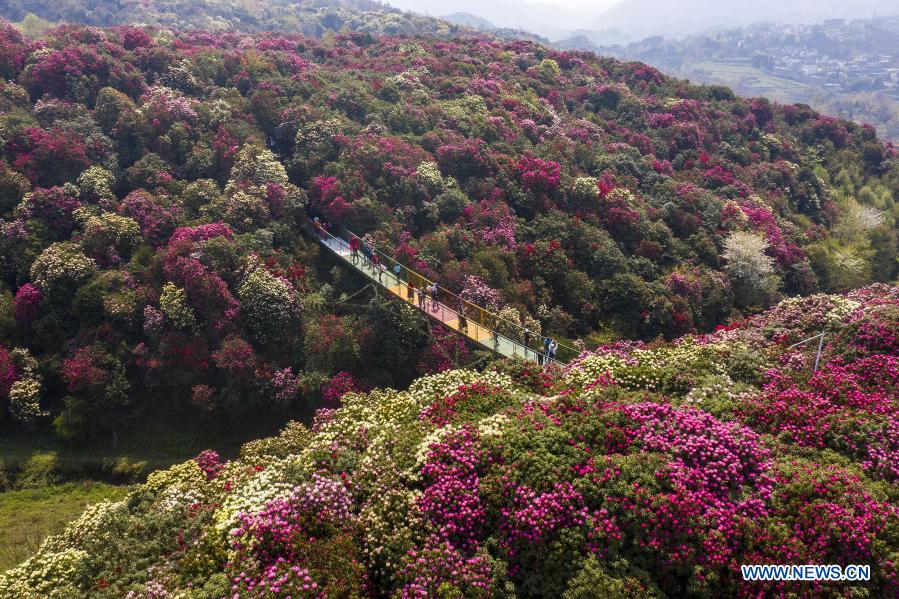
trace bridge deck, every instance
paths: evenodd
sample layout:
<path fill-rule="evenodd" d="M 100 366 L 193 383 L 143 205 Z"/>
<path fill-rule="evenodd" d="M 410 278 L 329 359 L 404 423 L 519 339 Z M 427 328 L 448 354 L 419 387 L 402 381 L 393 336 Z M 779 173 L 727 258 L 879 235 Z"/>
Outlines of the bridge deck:
<path fill-rule="evenodd" d="M 506 357 L 517 357 L 536 362 L 542 362 L 544 358 L 541 353 L 489 328 L 470 319 L 466 319 L 466 328 L 460 329 L 460 315 L 456 310 L 441 302 L 425 298 L 423 304 L 420 303 L 417 292 L 413 289 L 411 294 L 409 285 L 385 266 L 375 266 L 364 258 L 360 250 L 354 257 L 347 240 L 314 227 L 314 232 L 318 237 L 318 241 L 346 264 L 395 296 L 449 329 L 454 331 L 485 348 Z"/>

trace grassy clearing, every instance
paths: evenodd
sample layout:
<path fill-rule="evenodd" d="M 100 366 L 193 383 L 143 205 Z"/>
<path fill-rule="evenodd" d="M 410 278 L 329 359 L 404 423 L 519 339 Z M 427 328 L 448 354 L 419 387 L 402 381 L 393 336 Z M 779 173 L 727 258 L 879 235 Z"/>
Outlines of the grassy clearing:
<path fill-rule="evenodd" d="M 808 101 L 815 96 L 807 85 L 799 82 L 769 74 L 747 65 L 734 65 L 708 61 L 690 65 L 686 75 L 694 78 L 719 82 L 732 87 L 740 94 L 769 97 L 777 101 L 786 102 Z M 696 77 L 697 73 L 702 77 Z"/>
<path fill-rule="evenodd" d="M 17 490 L 0 493 L 0 571 L 4 571 L 29 557 L 47 536 L 61 531 L 68 522 L 80 515 L 86 506 L 108 499 L 114 500 L 123 497 L 127 491 L 126 487 L 86 481 L 29 489 Z"/>

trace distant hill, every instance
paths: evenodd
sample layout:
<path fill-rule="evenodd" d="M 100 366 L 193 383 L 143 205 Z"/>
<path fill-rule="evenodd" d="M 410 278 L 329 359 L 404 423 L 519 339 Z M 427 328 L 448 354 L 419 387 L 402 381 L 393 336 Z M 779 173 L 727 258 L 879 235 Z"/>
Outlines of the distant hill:
<path fill-rule="evenodd" d="M 487 21 L 497 28 L 507 28 L 527 31 L 551 39 L 559 39 L 570 36 L 572 31 L 590 24 L 595 17 L 600 14 L 600 8 L 561 8 L 551 0 L 545 2 L 526 0 L 491 0 L 487 2 L 480 0 L 386 0 L 392 6 L 420 14 L 435 16 L 465 13 Z M 608 6 L 611 2 L 606 1 L 604 5 Z"/>
<path fill-rule="evenodd" d="M 185 4 L 182 0 L 71 0 L 63 3 L 50 0 L 4 0 L 0 5 L 0 16 L 14 22 L 20 21 L 29 13 L 52 22 L 65 22 L 104 26 L 136 23 L 177 27 L 190 27 L 216 31 L 224 30 L 297 32 L 307 35 L 320 36 L 329 31 L 336 32 L 346 30 L 375 34 L 402 34 L 453 37 L 467 33 L 464 27 L 443 20 L 402 11 L 374 0 L 267 0 L 263 2 L 242 2 L 238 0 L 207 0 Z"/>
<path fill-rule="evenodd" d="M 645 62 L 665 71 L 702 83 L 727 85 L 743 96 L 762 96 L 785 103 L 800 102 L 842 117 L 874 124 L 881 134 L 895 141 L 899 140 L 899 16 L 849 21 L 834 19 L 811 25 L 793 25 L 757 24 L 751 26 L 698 34 L 679 39 L 655 36 L 625 45 L 601 46 L 583 36 L 555 43 L 558 47 L 593 51 L 625 59 Z"/>
<path fill-rule="evenodd" d="M 471 27 L 482 30 L 492 30 L 497 28 L 494 24 L 487 20 L 471 13 L 463 12 L 455 12 L 453 13 L 442 16 L 442 19 L 458 25 L 461 25 Z"/>
<path fill-rule="evenodd" d="M 440 17 L 443 20 L 458 26 L 482 32 L 489 33 L 503 39 L 525 39 L 549 45 L 550 41 L 546 38 L 522 29 L 506 27 L 498 27 L 488 20 L 471 13 L 463 12 L 458 12 Z"/>
<path fill-rule="evenodd" d="M 642 37 L 656 35 L 676 37 L 715 28 L 741 26 L 763 21 L 794 23 L 812 23 L 831 18 L 862 18 L 899 13 L 899 3 L 893 0 L 796 0 L 789 2 L 778 0 L 758 0 L 754 2 L 745 2 L 738 0 L 625 0 L 601 14 L 593 23 L 595 29 L 617 28 L 631 35 Z"/>

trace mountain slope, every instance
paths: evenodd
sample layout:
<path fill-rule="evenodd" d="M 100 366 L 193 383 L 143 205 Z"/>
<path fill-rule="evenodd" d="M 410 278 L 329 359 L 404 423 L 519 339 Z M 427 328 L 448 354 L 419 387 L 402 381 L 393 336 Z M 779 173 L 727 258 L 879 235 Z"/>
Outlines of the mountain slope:
<path fill-rule="evenodd" d="M 62 3 L 49 0 L 10 0 L 0 5 L 0 17 L 20 22 L 29 12 L 51 22 L 81 23 L 100 26 L 137 23 L 165 26 L 200 28 L 213 31 L 224 30 L 257 31 L 287 31 L 319 36 L 328 31 L 350 30 L 378 34 L 419 34 L 443 37 L 464 34 L 464 30 L 445 21 L 400 11 L 375 0 L 273 0 L 242 2 L 234 0 L 206 0 L 202 2 L 175 0 L 78 0 Z"/>
<path fill-rule="evenodd" d="M 536 341 L 543 335 L 594 345 L 615 338 L 670 338 L 691 331 L 707 331 L 792 295 L 844 289 L 895 277 L 898 170 L 895 148 L 879 141 L 873 130 L 820 115 L 806 107 L 740 99 L 724 88 L 691 86 L 644 65 L 549 49 L 531 42 L 472 37 L 456 40 L 372 36 L 355 32 L 318 38 L 290 35 L 65 26 L 32 43 L 7 26 L 0 29 L 0 395 L 5 427 L 48 429 L 69 442 L 117 438 L 153 419 L 234 430 L 234 423 L 303 418 L 341 389 L 407 385 L 417 375 L 485 359 L 459 340 L 340 269 L 300 232 L 307 214 L 371 237 L 369 242 L 455 294 L 501 313 L 505 335 L 521 340 L 526 326 Z"/>

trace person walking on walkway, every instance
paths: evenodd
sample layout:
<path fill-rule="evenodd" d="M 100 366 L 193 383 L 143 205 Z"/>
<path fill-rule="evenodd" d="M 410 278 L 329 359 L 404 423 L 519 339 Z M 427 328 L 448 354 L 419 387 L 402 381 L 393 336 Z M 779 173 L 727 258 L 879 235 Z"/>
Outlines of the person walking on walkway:
<path fill-rule="evenodd" d="M 459 331 L 466 334 L 468 333 L 468 329 L 467 320 L 464 314 L 460 314 L 458 323 Z"/>
<path fill-rule="evenodd" d="M 439 287 L 437 282 L 434 282 L 431 289 L 432 311 L 438 311 L 438 293 Z"/>
<path fill-rule="evenodd" d="M 363 237 L 362 242 L 363 253 L 365 260 L 365 266 L 371 266 L 371 262 L 372 258 L 375 253 L 373 240 L 369 234 L 367 234 Z"/>
<path fill-rule="evenodd" d="M 527 359 L 531 338 L 531 332 L 529 328 L 525 327 L 523 334 L 524 355 L 525 359 Z"/>
<path fill-rule="evenodd" d="M 553 338 L 547 337 L 543 341 L 543 353 L 542 357 L 543 359 L 541 363 L 546 364 L 548 360 L 549 356 L 549 348 Z"/>
<path fill-rule="evenodd" d="M 381 281 L 382 279 L 382 274 L 383 270 L 381 264 L 380 258 L 377 254 L 371 255 L 371 260 L 372 268 L 377 271 L 378 280 Z"/>
<path fill-rule="evenodd" d="M 548 358 L 553 361 L 555 358 L 558 345 L 557 341 L 553 338 L 550 342 L 548 349 Z"/>
<path fill-rule="evenodd" d="M 321 239 L 323 240 L 326 238 L 325 229 L 323 224 L 317 215 L 313 220 L 316 231 Z"/>
<path fill-rule="evenodd" d="M 394 274 L 396 278 L 397 283 L 401 283 L 402 281 L 401 275 L 402 273 L 402 268 L 400 264 L 396 263 L 393 269 Z"/>
<path fill-rule="evenodd" d="M 425 311 L 425 300 L 426 296 L 424 287 L 417 288 L 418 300 L 418 306 L 421 310 Z"/>
<path fill-rule="evenodd" d="M 350 248 L 352 256 L 352 260 L 355 265 L 358 261 L 360 246 L 361 244 L 359 238 L 352 234 L 350 241 Z"/>
<path fill-rule="evenodd" d="M 415 299 L 415 288 L 411 281 L 407 285 L 407 299 L 410 303 L 414 303 Z"/>

